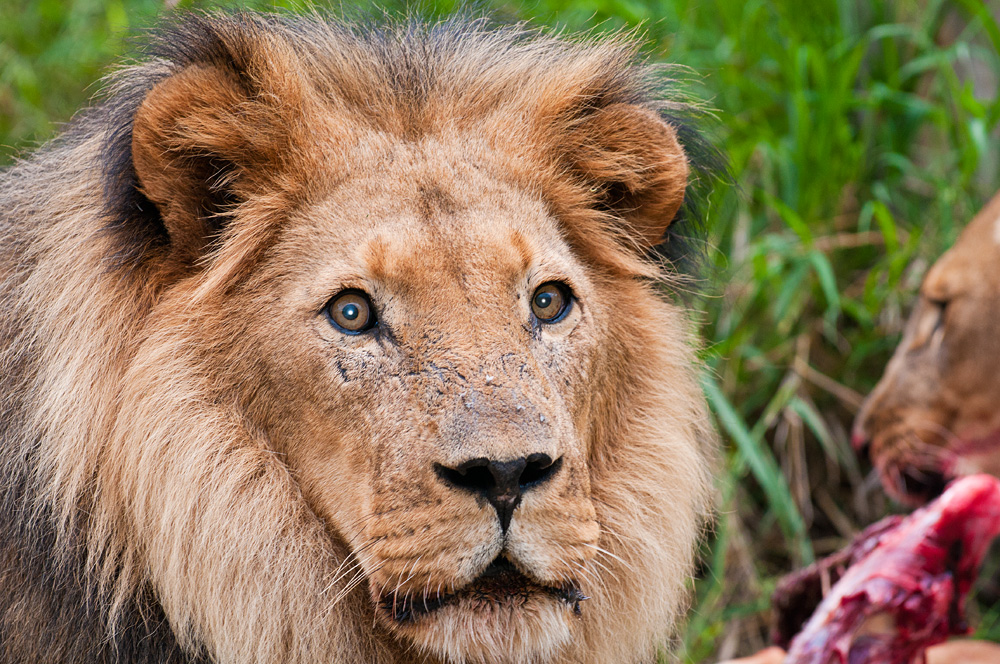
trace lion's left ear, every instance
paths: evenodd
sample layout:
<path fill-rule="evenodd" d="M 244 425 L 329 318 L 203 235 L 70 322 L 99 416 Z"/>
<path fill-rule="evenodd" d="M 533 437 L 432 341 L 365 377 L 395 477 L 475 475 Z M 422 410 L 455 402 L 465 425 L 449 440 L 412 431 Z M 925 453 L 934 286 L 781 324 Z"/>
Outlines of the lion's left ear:
<path fill-rule="evenodd" d="M 571 132 L 574 138 L 566 155 L 571 169 L 589 185 L 597 206 L 625 221 L 625 232 L 646 248 L 659 244 L 683 203 L 689 170 L 687 158 L 678 140 L 676 130 L 651 109 L 635 105 L 620 103 L 607 106 L 585 117 Z"/>

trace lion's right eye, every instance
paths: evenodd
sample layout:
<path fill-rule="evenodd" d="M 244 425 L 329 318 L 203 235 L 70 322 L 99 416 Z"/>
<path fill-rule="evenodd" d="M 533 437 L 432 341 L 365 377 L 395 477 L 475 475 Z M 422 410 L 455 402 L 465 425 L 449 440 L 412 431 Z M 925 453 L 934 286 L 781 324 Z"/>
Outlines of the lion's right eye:
<path fill-rule="evenodd" d="M 539 322 L 546 323 L 555 323 L 562 319 L 571 307 L 572 301 L 568 287 L 562 283 L 553 281 L 543 284 L 536 289 L 532 297 L 531 304 L 532 311 Z"/>
<path fill-rule="evenodd" d="M 325 309 L 327 315 L 331 323 L 340 331 L 346 334 L 354 335 L 359 334 L 372 328 L 377 324 L 377 318 L 368 295 L 363 292 L 355 290 L 348 290 L 340 293 L 330 300 Z"/>
<path fill-rule="evenodd" d="M 917 315 L 912 339 L 909 346 L 911 350 L 921 348 L 942 335 L 944 331 L 944 320 L 948 302 L 926 298 L 920 305 L 921 309 Z"/>

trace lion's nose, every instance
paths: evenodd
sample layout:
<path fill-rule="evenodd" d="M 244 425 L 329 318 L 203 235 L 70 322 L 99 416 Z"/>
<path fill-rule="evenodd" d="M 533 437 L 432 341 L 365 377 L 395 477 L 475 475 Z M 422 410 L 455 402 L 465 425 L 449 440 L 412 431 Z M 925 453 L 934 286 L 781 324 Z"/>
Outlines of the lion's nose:
<path fill-rule="evenodd" d="M 870 458 L 870 451 L 871 439 L 865 427 L 863 420 L 859 417 L 855 421 L 852 428 L 851 437 L 851 443 L 860 458 L 865 459 Z"/>
<path fill-rule="evenodd" d="M 523 493 L 548 481 L 560 469 L 562 462 L 561 457 L 553 461 L 549 454 L 535 453 L 526 457 L 505 461 L 499 461 L 481 457 L 464 462 L 453 468 L 437 464 L 435 468 L 438 475 L 446 484 L 484 497 L 496 510 L 503 532 L 507 531 L 514 511 L 520 502 Z"/>
<path fill-rule="evenodd" d="M 869 445 L 870 441 L 867 434 L 863 428 L 856 423 L 852 429 L 851 438 L 851 445 L 859 454 L 863 455 L 867 454 L 867 449 Z"/>

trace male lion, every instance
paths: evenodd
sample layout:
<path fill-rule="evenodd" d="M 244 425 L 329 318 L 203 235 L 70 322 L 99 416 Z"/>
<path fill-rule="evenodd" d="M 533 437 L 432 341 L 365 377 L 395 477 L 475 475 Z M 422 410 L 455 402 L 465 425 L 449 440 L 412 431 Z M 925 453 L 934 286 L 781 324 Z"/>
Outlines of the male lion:
<path fill-rule="evenodd" d="M 935 263 L 923 281 L 918 304 L 910 318 L 902 340 L 877 387 L 867 399 L 855 423 L 854 441 L 858 447 L 866 446 L 888 492 L 902 502 L 916 506 L 939 494 L 949 479 L 981 471 L 1000 476 L 1000 194 L 996 195 L 965 229 L 956 244 Z"/>
<path fill-rule="evenodd" d="M 684 109 L 655 99 L 655 77 L 627 40 L 571 42 L 518 29 L 486 30 L 477 22 L 356 30 L 322 20 L 241 16 L 189 17 L 157 39 L 146 62 L 121 72 L 104 102 L 78 119 L 61 138 L 3 174 L 0 194 L 0 659 L 4 662 L 429 663 L 650 662 L 682 609 L 695 541 L 707 509 L 712 438 L 683 310 L 662 299 L 657 283 L 666 271 L 656 249 L 682 205 L 690 167 L 671 114 Z"/>

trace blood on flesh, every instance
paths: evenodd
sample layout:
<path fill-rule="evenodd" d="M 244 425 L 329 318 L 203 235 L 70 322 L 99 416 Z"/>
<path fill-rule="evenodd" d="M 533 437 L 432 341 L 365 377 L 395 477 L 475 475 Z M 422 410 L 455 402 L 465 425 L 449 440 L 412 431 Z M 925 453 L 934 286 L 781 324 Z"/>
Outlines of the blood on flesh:
<path fill-rule="evenodd" d="M 1000 533 L 1000 481 L 988 475 L 974 475 L 955 480 L 937 500 L 905 517 L 890 517 L 867 528 L 848 548 L 785 579 L 775 592 L 776 624 L 775 643 L 789 649 L 785 664 L 919 664 L 926 648 L 954 635 L 969 632 L 964 618 L 965 600 L 992 539 Z M 819 596 L 823 596 L 808 622 L 799 630 L 802 619 Z"/>

